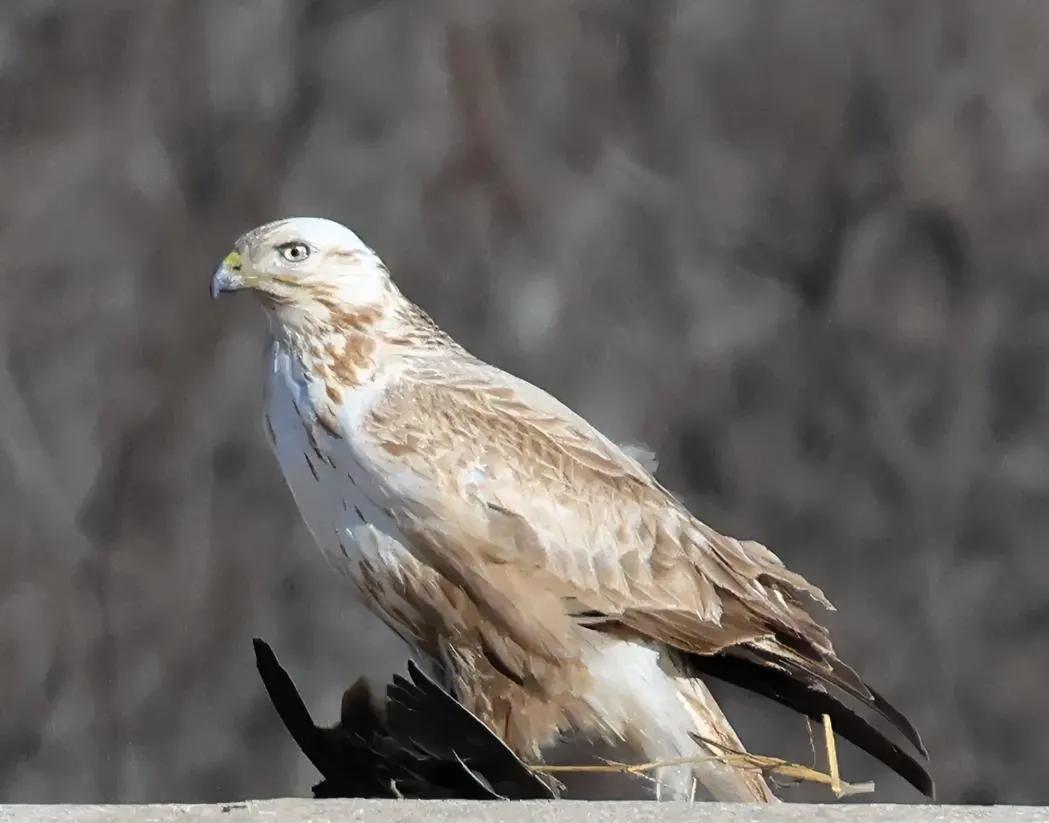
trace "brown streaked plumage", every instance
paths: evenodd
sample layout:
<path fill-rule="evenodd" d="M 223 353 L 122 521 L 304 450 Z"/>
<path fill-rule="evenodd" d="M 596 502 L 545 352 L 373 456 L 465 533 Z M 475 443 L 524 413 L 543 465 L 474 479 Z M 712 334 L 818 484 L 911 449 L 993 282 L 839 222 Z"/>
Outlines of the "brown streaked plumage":
<path fill-rule="evenodd" d="M 325 555 L 353 580 L 366 603 L 417 654 L 423 654 L 469 707 L 523 757 L 538 758 L 565 733 L 621 742 L 649 760 L 709 754 L 689 733 L 742 747 L 699 677 L 703 673 L 735 682 L 813 716 L 829 713 L 841 733 L 930 794 L 932 783 L 920 763 L 841 702 L 850 698 L 885 717 L 924 754 L 915 729 L 836 656 L 827 631 L 810 613 L 810 605 L 830 606 L 823 594 L 758 543 L 723 536 L 695 518 L 632 457 L 547 393 L 468 354 L 395 288 L 382 261 L 349 230 L 329 221 L 299 218 L 271 224 L 245 235 L 216 277 L 214 291 L 250 287 L 262 293 L 275 337 L 266 420 L 275 451 L 304 518 Z M 687 796 L 693 775 L 707 795 L 720 799 L 772 801 L 774 797 L 760 776 L 706 762 L 688 770 L 668 769 L 661 779 L 672 795 Z"/>

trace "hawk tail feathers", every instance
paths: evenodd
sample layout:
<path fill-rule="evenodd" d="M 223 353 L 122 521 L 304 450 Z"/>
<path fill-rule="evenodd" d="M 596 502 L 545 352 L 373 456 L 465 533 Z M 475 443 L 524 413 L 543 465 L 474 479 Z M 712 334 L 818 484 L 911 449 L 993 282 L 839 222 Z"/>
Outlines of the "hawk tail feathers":
<path fill-rule="evenodd" d="M 928 797 L 935 798 L 934 782 L 925 767 L 864 718 L 845 705 L 827 689 L 827 685 L 839 686 L 838 678 L 799 666 L 788 657 L 776 657 L 764 650 L 741 646 L 713 655 L 681 654 L 679 665 L 689 674 L 713 677 L 766 697 L 817 721 L 826 713 L 831 719 L 835 732 L 887 766 Z M 901 713 L 868 687 L 871 696 L 863 702 L 890 720 L 912 743 L 917 736 L 912 726 Z M 925 755 L 924 747 L 918 738 L 915 746 Z M 849 689 L 845 690 L 855 697 L 861 697 Z"/>

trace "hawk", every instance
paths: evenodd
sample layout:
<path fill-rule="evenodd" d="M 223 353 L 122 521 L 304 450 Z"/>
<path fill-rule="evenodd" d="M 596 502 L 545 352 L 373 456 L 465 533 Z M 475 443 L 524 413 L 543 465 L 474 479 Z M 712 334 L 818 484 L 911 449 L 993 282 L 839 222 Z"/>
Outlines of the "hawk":
<path fill-rule="evenodd" d="M 839 659 L 811 606 L 831 607 L 823 593 L 757 542 L 726 537 L 696 518 L 637 460 L 548 393 L 469 354 L 398 290 L 381 259 L 350 229 L 324 218 L 291 218 L 264 225 L 241 236 L 212 277 L 212 295 L 250 288 L 268 313 L 272 332 L 265 419 L 269 439 L 292 493 L 316 544 L 374 614 L 522 759 L 536 761 L 565 735 L 622 746 L 648 761 L 707 756 L 686 767 L 666 767 L 658 777 L 664 796 L 702 795 L 719 800 L 774 802 L 775 798 L 760 774 L 716 762 L 717 746 L 738 750 L 743 746 L 704 683 L 704 676 L 718 677 L 771 698 L 813 718 L 829 714 L 838 733 L 886 764 L 928 795 L 934 787 L 918 759 L 845 704 L 851 701 L 883 716 L 925 758 L 926 751 L 910 722 Z"/>

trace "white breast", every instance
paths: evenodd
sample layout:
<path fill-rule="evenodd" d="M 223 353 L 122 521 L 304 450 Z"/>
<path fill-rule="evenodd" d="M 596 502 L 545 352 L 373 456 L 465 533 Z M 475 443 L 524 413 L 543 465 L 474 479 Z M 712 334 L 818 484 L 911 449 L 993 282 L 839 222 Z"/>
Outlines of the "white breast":
<path fill-rule="evenodd" d="M 396 575 L 398 565 L 407 554 L 398 529 L 381 504 L 382 497 L 371 474 L 363 469 L 355 451 L 354 436 L 372 399 L 366 393 L 353 399 L 340 415 L 340 423 L 348 427 L 345 438 L 334 438 L 314 422 L 316 404 L 324 388 L 310 384 L 296 359 L 274 343 L 267 391 L 268 397 L 266 421 L 275 454 L 306 525 L 327 560 L 337 570 L 359 583 L 361 560 L 368 560 L 371 568 Z M 390 635 L 390 672 L 403 672 L 410 650 L 387 626 L 375 619 L 375 630 Z M 358 586 L 349 587 L 373 613 L 382 607 L 363 597 Z M 374 630 L 372 626 L 359 628 L 366 632 Z"/>

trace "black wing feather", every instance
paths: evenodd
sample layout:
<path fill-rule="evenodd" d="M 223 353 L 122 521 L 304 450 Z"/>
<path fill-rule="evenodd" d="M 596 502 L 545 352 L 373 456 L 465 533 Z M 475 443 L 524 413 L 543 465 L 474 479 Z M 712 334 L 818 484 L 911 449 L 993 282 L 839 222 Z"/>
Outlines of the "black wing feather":
<path fill-rule="evenodd" d="M 389 700 L 388 714 L 391 733 L 396 737 L 410 742 L 439 759 L 459 761 L 472 771 L 477 771 L 498 795 L 520 799 L 549 799 L 553 797 L 551 789 L 534 773 L 479 719 L 410 660 L 408 670 L 410 681 L 397 675 L 388 690 Z"/>
<path fill-rule="evenodd" d="M 385 720 L 377 712 L 362 680 L 344 694 L 340 723 L 331 728 L 317 727 L 289 675 L 264 640 L 253 640 L 257 669 L 275 709 L 297 745 L 325 779 L 314 787 L 314 797 L 388 797 L 486 799 L 552 799 L 555 793 L 504 745 L 497 735 L 413 663 L 408 666 L 408 678 L 397 676 L 387 688 Z"/>

